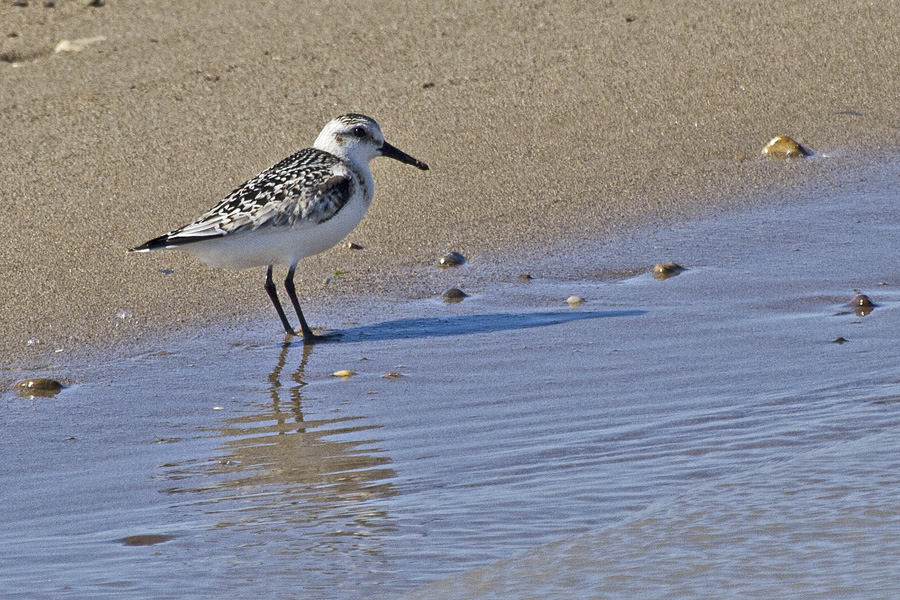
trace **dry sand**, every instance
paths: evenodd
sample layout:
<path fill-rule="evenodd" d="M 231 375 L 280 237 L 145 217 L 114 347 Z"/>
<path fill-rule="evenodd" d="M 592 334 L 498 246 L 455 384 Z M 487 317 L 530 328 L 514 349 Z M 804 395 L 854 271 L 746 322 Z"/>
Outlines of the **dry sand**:
<path fill-rule="evenodd" d="M 891 153 L 898 145 L 900 14 L 892 2 L 638 2 L 529 2 L 514 6 L 488 2 L 328 3 L 219 1 L 193 3 L 60 1 L 2 2 L 0 6 L 0 198 L 6 214 L 0 225 L 0 351 L 4 365 L 66 360 L 66 356 L 213 322 L 229 327 L 247 319 L 271 319 L 273 337 L 281 330 L 261 285 L 264 270 L 217 272 L 178 252 L 128 256 L 124 249 L 190 221 L 252 175 L 313 140 L 326 120 L 345 111 L 363 112 L 377 118 L 390 142 L 432 166 L 427 174 L 385 159 L 374 162 L 377 201 L 353 237 L 365 251 L 334 250 L 302 263 L 301 295 L 314 310 L 361 293 L 403 297 L 434 293 L 425 267 L 446 251 L 510 257 L 511 270 L 522 257 L 537 258 L 548 244 L 602 237 L 630 226 L 758 200 L 787 198 L 812 177 L 830 176 Z M 760 157 L 762 145 L 775 134 L 788 134 L 829 160 L 778 162 Z M 53 52 L 59 41 L 97 38 L 78 52 Z M 344 273 L 322 285 L 335 268 Z M 128 327 L 118 313 L 129 310 Z"/>

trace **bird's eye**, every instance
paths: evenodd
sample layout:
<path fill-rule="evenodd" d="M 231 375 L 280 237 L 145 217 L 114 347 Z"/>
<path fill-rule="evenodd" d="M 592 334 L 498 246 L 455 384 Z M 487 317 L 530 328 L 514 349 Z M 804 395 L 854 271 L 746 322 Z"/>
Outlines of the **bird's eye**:
<path fill-rule="evenodd" d="M 365 128 L 361 126 L 356 126 L 352 131 L 353 135 L 358 138 L 362 139 L 366 136 L 366 132 Z"/>

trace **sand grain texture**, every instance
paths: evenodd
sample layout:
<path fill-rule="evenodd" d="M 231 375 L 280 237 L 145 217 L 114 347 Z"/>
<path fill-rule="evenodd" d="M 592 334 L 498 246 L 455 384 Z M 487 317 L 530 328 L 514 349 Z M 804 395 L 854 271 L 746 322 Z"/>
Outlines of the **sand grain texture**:
<path fill-rule="evenodd" d="M 242 319 L 271 318 L 274 337 L 279 325 L 262 289 L 263 271 L 215 271 L 178 252 L 128 256 L 125 249 L 192 220 L 243 181 L 314 139 L 324 123 L 341 112 L 360 111 L 377 118 L 390 142 L 432 166 L 425 174 L 387 160 L 375 161 L 376 204 L 352 238 L 366 248 L 362 253 L 339 248 L 303 262 L 298 286 L 312 311 L 354 293 L 416 297 L 435 292 L 424 272 L 448 249 L 471 257 L 493 253 L 538 256 L 547 245 L 597 238 L 632 224 L 689 216 L 711 207 L 740 205 L 750 198 L 785 199 L 809 177 L 827 176 L 898 147 L 897 100 L 900 96 L 900 14 L 890 2 L 607 2 L 592 6 L 574 2 L 528 2 L 512 7 L 487 2 L 391 3 L 198 2 L 193 4 L 109 1 L 98 7 L 79 2 L 13 4 L 0 1 L 0 198 L 6 214 L 0 223 L 0 349 L 5 364 L 44 360 L 58 348 L 67 353 L 208 323 L 239 324 Z M 786 164 L 761 159 L 762 145 L 775 134 L 789 135 L 816 153 L 837 158 Z M 60 40 L 106 38 L 75 52 L 53 52 Z M 321 285 L 334 269 L 343 270 L 338 283 Z"/>

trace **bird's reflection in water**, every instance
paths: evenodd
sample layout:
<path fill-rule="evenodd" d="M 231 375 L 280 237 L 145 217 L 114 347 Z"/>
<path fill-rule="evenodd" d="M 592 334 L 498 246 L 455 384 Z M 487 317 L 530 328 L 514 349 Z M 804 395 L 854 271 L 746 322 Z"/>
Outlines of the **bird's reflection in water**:
<path fill-rule="evenodd" d="M 202 467 L 175 468 L 167 473 L 167 478 L 178 480 L 181 486 L 167 490 L 172 493 L 194 492 L 206 497 L 196 499 L 200 504 L 217 506 L 211 512 L 219 514 L 220 527 L 252 526 L 255 530 L 261 522 L 271 526 L 291 525 L 304 528 L 304 536 L 319 528 L 330 535 L 328 545 L 336 544 L 335 531 L 358 538 L 391 526 L 388 517 L 375 500 L 395 494 L 391 481 L 395 476 L 388 457 L 372 448 L 378 443 L 370 433 L 377 431 L 357 410 L 355 415 L 310 419 L 304 412 L 305 371 L 313 349 L 313 345 L 303 345 L 299 363 L 292 371 L 290 359 L 300 350 L 297 346 L 284 344 L 278 356 L 277 363 L 267 379 L 268 402 L 250 404 L 251 409 L 244 415 L 227 419 L 220 429 L 227 455 L 203 462 Z M 337 408 L 347 398 L 316 399 Z M 184 478 L 204 481 L 200 486 L 183 487 Z M 341 414 L 324 407 L 328 414 Z"/>
<path fill-rule="evenodd" d="M 285 390 L 281 380 L 282 374 L 287 361 L 288 352 L 290 347 L 290 343 L 284 343 L 279 355 L 278 362 L 268 377 L 270 395 L 272 399 L 272 414 L 279 426 L 284 426 L 292 421 L 298 426 L 297 433 L 303 433 L 303 416 L 301 404 L 301 390 L 307 385 L 303 378 L 308 360 L 312 350 L 312 344 L 303 344 L 301 360 L 298 367 L 290 375 L 292 383 L 288 383 L 286 411 L 282 411 L 282 394 Z"/>

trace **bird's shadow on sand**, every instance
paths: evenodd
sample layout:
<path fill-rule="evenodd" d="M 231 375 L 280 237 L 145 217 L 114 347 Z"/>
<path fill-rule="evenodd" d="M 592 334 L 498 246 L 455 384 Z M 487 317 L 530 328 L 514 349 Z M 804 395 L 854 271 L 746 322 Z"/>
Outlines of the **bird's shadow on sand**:
<path fill-rule="evenodd" d="M 647 311 L 637 310 L 609 310 L 607 311 L 583 311 L 481 314 L 446 317 L 435 317 L 400 319 L 339 330 L 329 333 L 327 343 L 371 342 L 404 339 L 418 339 L 492 333 L 550 326 L 592 319 L 642 316 Z"/>

